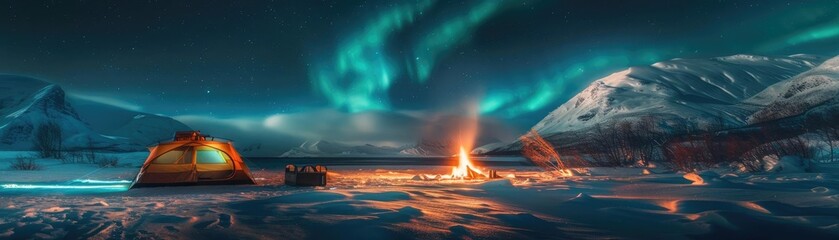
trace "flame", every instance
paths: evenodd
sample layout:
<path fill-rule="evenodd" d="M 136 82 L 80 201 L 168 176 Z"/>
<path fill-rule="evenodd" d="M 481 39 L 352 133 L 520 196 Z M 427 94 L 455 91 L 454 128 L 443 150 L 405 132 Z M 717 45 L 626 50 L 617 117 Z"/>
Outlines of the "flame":
<path fill-rule="evenodd" d="M 461 146 L 459 152 L 459 162 L 458 166 L 453 167 L 452 174 L 452 179 L 469 179 L 483 177 L 483 173 L 472 165 L 468 155 L 463 146 Z"/>

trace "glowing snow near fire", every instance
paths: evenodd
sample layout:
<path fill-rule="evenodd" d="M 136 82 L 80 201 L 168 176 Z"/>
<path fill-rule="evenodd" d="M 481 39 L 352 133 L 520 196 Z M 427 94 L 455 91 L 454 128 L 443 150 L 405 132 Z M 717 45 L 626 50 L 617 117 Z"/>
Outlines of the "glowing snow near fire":
<path fill-rule="evenodd" d="M 459 165 L 454 167 L 453 168 L 451 176 L 452 179 L 470 179 L 481 178 L 485 177 L 481 171 L 474 167 L 469 159 L 469 155 L 461 145 L 459 152 Z"/>

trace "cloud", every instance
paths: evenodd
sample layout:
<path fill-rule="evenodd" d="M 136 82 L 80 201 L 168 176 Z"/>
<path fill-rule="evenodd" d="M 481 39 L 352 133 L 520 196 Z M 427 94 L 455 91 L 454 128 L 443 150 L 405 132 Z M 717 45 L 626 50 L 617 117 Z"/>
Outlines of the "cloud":
<path fill-rule="evenodd" d="M 368 143 L 379 144 L 386 142 L 408 144 L 414 142 L 423 123 L 420 119 L 400 113 L 380 111 L 368 111 L 357 113 L 349 113 L 327 109 L 287 114 L 276 114 L 266 117 L 263 121 L 263 126 L 266 130 L 306 139 L 326 139 L 351 144 L 364 144 Z"/>
<path fill-rule="evenodd" d="M 206 134 L 217 137 L 233 140 L 238 150 L 253 149 L 259 147 L 258 151 L 243 152 L 242 154 L 246 156 L 278 156 L 289 149 L 298 145 L 306 139 L 284 134 L 279 134 L 264 128 L 262 124 L 263 118 L 251 117 L 225 118 L 218 118 L 210 116 L 198 115 L 181 115 L 172 117 L 184 123 L 194 129 Z"/>
<path fill-rule="evenodd" d="M 350 113 L 329 109 L 319 109 L 302 112 L 275 114 L 259 117 L 246 117 L 220 118 L 198 115 L 181 115 L 174 118 L 203 133 L 234 140 L 238 147 L 260 145 L 265 149 L 256 155 L 276 156 L 308 140 L 324 140 L 353 145 L 372 144 L 382 146 L 400 146 L 416 144 L 420 139 L 435 136 L 448 137 L 451 133 L 432 133 L 428 131 L 438 131 L 455 132 L 453 123 L 463 118 L 455 113 L 435 113 L 413 112 L 407 113 L 383 111 L 368 111 L 357 113 Z M 493 119 L 483 119 L 480 127 L 485 139 L 511 140 L 517 134 L 501 122 Z"/>
<path fill-rule="evenodd" d="M 271 156 L 276 156 L 308 140 L 325 140 L 353 145 L 372 144 L 377 145 L 398 146 L 415 143 L 417 135 L 422 126 L 422 121 L 413 117 L 397 113 L 370 111 L 359 113 L 349 113 L 328 109 L 292 113 L 276 114 L 259 117 L 242 117 L 222 118 L 200 115 L 188 115 L 174 116 L 174 118 L 205 134 L 234 140 L 238 147 L 247 147 L 261 145 L 262 151 L 250 155 Z"/>

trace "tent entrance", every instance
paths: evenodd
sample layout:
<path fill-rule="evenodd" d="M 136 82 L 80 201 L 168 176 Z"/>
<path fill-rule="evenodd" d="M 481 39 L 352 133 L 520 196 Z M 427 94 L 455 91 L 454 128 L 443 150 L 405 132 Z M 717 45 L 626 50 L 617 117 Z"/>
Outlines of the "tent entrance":
<path fill-rule="evenodd" d="M 235 168 L 231 157 L 227 154 L 217 149 L 205 146 L 195 147 L 195 167 L 197 174 L 197 181 L 214 181 L 231 179 L 235 173 Z"/>
<path fill-rule="evenodd" d="M 194 163 L 194 152 L 192 147 L 179 147 L 163 154 L 151 161 L 146 170 L 147 180 L 150 183 L 183 182 L 194 182 L 194 173 L 193 175 Z"/>

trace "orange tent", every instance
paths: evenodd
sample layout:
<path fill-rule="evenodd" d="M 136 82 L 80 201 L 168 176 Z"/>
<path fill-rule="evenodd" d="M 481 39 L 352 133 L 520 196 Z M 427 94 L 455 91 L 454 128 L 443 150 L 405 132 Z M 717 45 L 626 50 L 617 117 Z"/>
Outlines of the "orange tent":
<path fill-rule="evenodd" d="M 197 131 L 188 131 L 184 132 L 176 132 L 174 141 L 164 142 L 150 148 L 150 153 L 131 187 L 207 184 L 255 184 L 250 172 L 239 154 L 233 147 L 231 142 L 212 138 L 208 141 L 206 136 L 202 135 Z"/>

